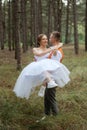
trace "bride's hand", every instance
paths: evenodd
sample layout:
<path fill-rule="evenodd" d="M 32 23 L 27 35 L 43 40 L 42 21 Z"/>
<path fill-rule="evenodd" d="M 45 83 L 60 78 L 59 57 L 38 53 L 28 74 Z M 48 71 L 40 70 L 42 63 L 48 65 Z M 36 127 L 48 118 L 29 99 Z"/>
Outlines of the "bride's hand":
<path fill-rule="evenodd" d="M 54 56 L 58 55 L 57 54 L 57 50 L 54 50 L 53 53 Z"/>
<path fill-rule="evenodd" d="M 50 47 L 52 51 L 57 50 L 58 49 L 58 45 L 57 45 Z"/>
<path fill-rule="evenodd" d="M 52 47 L 54 51 L 57 50 L 58 50 L 59 46 L 57 45 L 56 45 Z"/>
<path fill-rule="evenodd" d="M 59 50 L 57 49 L 63 46 L 63 43 L 58 43 L 60 44 L 50 47 L 51 51 L 55 50 Z"/>

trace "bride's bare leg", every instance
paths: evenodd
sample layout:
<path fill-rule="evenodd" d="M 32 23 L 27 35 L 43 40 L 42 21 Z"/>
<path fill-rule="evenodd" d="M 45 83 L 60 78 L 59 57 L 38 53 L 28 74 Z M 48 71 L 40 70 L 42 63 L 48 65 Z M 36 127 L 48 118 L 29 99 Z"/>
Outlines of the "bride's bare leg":
<path fill-rule="evenodd" d="M 48 82 L 52 80 L 51 74 L 47 71 L 45 71 L 44 74 L 46 77 L 45 82 Z"/>
<path fill-rule="evenodd" d="M 46 78 L 43 83 L 41 87 L 39 93 L 38 91 L 38 96 L 39 96 L 43 97 L 45 92 L 46 85 L 47 83 L 47 88 L 52 88 L 57 86 L 57 85 L 53 79 L 52 78 L 49 72 L 45 71 L 47 72 L 44 72 L 44 73 L 46 77 Z"/>
<path fill-rule="evenodd" d="M 44 73 L 46 74 L 46 78 L 43 83 L 41 87 L 40 88 L 39 93 L 38 91 L 38 96 L 43 97 L 45 92 L 47 82 L 49 82 L 51 80 L 49 76 L 48 77 L 48 73 Z"/>
<path fill-rule="evenodd" d="M 48 85 L 47 84 L 47 88 L 52 88 L 57 86 L 57 85 L 53 79 L 52 78 L 51 74 L 47 71 L 45 72 L 46 78 L 46 80 L 45 80 Z"/>

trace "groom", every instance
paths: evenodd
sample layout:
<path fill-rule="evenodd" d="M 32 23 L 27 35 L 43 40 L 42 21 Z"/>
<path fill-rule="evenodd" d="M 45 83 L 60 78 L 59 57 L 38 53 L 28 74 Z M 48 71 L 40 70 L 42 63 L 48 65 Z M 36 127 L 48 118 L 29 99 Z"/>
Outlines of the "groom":
<path fill-rule="evenodd" d="M 51 113 L 55 116 L 58 115 L 58 107 L 55 96 L 56 96 L 56 86 L 52 88 L 49 88 L 46 86 L 44 98 L 44 107 L 45 115 L 49 116 Z M 59 49 L 52 52 L 49 56 L 49 58 L 56 60 L 60 62 L 61 62 L 64 56 L 61 46 Z M 60 42 L 60 33 L 57 31 L 55 31 L 51 33 L 50 37 L 50 41 L 52 45 L 53 46 L 58 45 Z M 43 119 L 45 118 L 44 116 Z"/>

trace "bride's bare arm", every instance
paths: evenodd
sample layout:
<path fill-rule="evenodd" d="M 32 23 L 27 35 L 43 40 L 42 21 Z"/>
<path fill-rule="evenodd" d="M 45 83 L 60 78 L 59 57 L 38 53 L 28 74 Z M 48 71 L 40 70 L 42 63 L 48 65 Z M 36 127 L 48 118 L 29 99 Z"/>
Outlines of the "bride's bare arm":
<path fill-rule="evenodd" d="M 49 48 L 42 52 L 40 52 L 37 48 L 33 48 L 33 54 L 38 56 L 42 56 L 50 52 L 56 48 L 53 47 L 51 48 Z"/>
<path fill-rule="evenodd" d="M 59 45 L 56 45 L 46 49 L 45 51 L 41 52 L 37 49 L 39 48 L 33 48 L 33 54 L 38 56 L 42 56 L 54 50 L 56 50 L 64 45 L 62 44 L 64 43 L 59 43 Z"/>

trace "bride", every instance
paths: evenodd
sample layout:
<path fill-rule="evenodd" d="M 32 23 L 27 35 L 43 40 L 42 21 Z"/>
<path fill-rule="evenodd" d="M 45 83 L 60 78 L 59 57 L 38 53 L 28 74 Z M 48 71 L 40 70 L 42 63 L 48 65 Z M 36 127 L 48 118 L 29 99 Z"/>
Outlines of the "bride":
<path fill-rule="evenodd" d="M 70 72 L 69 71 L 63 64 L 56 60 L 50 59 L 49 58 L 50 53 L 52 53 L 52 51 L 56 50 L 63 45 L 62 44 L 61 42 L 59 45 L 52 46 L 54 47 L 47 48 L 48 40 L 46 35 L 44 34 L 40 34 L 37 39 L 38 43 L 39 43 L 39 47 L 35 48 L 33 48 L 33 52 L 35 61 L 34 61 L 25 67 L 20 74 L 16 82 L 13 90 L 15 93 L 17 97 L 25 98 L 28 99 L 30 97 L 32 90 L 38 86 L 42 85 L 45 80 L 48 84 L 48 86 L 46 87 L 51 88 L 56 86 L 60 87 L 64 87 L 70 80 L 69 76 Z"/>

